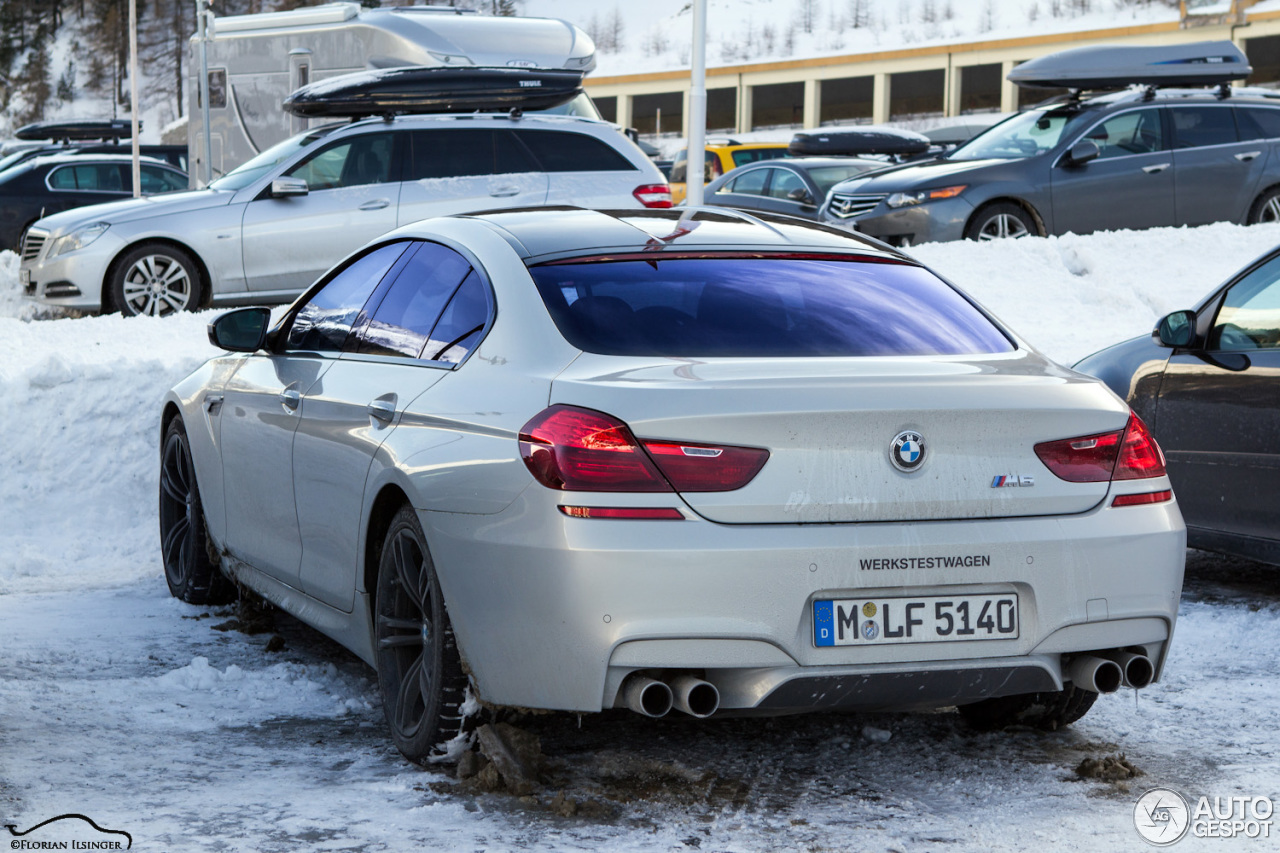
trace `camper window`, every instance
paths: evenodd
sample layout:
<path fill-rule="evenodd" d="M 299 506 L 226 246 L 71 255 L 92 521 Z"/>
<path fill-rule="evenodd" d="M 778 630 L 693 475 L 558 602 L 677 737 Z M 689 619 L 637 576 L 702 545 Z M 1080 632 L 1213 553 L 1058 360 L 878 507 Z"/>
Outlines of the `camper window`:
<path fill-rule="evenodd" d="M 226 71 L 222 69 L 209 70 L 208 77 L 209 104 L 211 109 L 218 109 L 227 107 L 226 86 Z"/>

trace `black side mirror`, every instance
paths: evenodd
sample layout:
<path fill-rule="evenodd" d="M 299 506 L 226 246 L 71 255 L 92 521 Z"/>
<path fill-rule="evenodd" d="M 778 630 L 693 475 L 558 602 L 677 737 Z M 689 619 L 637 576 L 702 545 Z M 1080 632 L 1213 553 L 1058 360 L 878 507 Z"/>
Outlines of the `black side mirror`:
<path fill-rule="evenodd" d="M 1071 148 L 1066 157 L 1067 164 L 1073 166 L 1082 166 L 1100 156 L 1100 150 L 1096 142 L 1090 139 L 1084 139 L 1075 143 Z"/>
<path fill-rule="evenodd" d="M 1172 348 L 1182 348 L 1190 346 L 1194 340 L 1196 316 L 1194 312 L 1187 310 L 1170 313 L 1162 318 L 1158 323 L 1152 334 L 1154 341 L 1162 346 Z"/>
<path fill-rule="evenodd" d="M 814 199 L 812 195 L 806 188 L 798 187 L 788 193 L 787 197 L 789 200 L 797 202 L 803 205 L 814 205 Z"/>
<path fill-rule="evenodd" d="M 208 325 L 208 335 L 210 343 L 218 348 L 234 352 L 256 352 L 264 346 L 271 317 L 271 309 L 263 307 L 250 307 L 229 312 L 220 316 Z"/>

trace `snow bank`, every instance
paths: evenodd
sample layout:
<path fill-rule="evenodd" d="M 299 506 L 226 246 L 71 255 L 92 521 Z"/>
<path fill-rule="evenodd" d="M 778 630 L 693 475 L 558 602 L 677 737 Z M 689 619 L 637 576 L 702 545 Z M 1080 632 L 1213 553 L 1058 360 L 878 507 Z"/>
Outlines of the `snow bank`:
<path fill-rule="evenodd" d="M 0 520 L 0 593 L 121 584 L 159 575 L 156 510 L 159 403 L 165 391 L 216 351 L 206 342 L 205 325 L 216 312 L 160 319 L 101 317 L 31 320 L 32 306 L 19 297 L 14 254 L 0 252 L 0 429 L 5 438 L 0 445 L 0 501 L 6 510 Z M 984 244 L 962 243 L 920 245 L 911 252 L 976 297 L 1029 342 L 1067 365 L 1113 342 L 1148 333 L 1161 313 L 1191 306 L 1239 267 L 1280 243 L 1280 225 L 1244 227 L 1222 224 L 1192 229 L 1160 229 Z"/>

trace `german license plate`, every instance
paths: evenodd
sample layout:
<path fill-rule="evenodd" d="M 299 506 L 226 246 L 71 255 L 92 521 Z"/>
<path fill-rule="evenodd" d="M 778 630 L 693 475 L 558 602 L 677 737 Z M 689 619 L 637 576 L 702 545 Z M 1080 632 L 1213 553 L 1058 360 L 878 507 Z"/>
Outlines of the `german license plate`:
<path fill-rule="evenodd" d="M 818 647 L 896 644 L 1001 639 L 1016 639 L 1019 635 L 1018 595 L 1010 593 L 997 595 L 967 595 L 906 598 L 880 598 L 818 600 L 813 602 L 814 645 Z"/>

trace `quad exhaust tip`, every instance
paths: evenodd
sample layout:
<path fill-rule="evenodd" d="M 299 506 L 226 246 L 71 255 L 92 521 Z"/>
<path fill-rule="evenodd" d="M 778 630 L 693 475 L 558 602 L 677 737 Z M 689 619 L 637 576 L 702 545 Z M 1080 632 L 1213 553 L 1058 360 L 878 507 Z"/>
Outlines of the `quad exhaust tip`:
<path fill-rule="evenodd" d="M 1118 664 L 1122 670 L 1124 685 L 1136 689 L 1141 689 L 1150 685 L 1154 679 L 1154 665 L 1146 655 L 1125 651 L 1121 651 L 1107 656 Z"/>
<path fill-rule="evenodd" d="M 709 682 L 687 674 L 680 674 L 669 680 L 674 699 L 674 708 L 699 719 L 710 717 L 718 710 L 720 699 L 718 689 Z"/>
<path fill-rule="evenodd" d="M 674 700 L 672 688 L 660 681 L 639 675 L 629 677 L 623 688 L 623 698 L 626 705 L 630 710 L 647 717 L 658 718 L 665 716 L 673 707 Z"/>
<path fill-rule="evenodd" d="M 1116 692 L 1123 682 L 1124 674 L 1120 665 L 1112 660 L 1091 655 L 1081 655 L 1073 658 L 1067 668 L 1065 674 L 1070 681 L 1080 688 L 1102 694 L 1108 694 Z"/>

